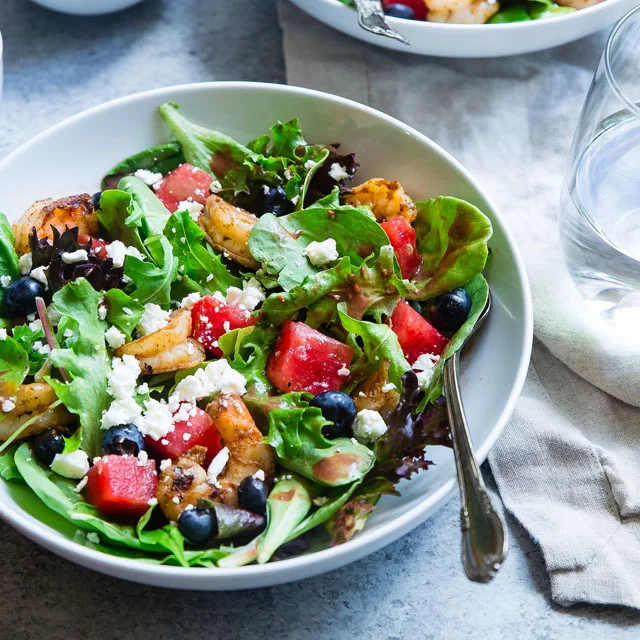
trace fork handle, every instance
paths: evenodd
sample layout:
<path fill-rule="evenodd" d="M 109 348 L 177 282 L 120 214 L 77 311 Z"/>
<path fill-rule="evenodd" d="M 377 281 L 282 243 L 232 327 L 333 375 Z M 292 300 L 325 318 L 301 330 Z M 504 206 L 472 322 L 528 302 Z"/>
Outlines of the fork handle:
<path fill-rule="evenodd" d="M 461 398 L 458 377 L 459 353 L 457 353 L 445 364 L 444 377 L 444 387 L 461 499 L 462 562 L 466 573 L 470 580 L 478 582 L 488 582 L 492 580 L 505 558 L 508 550 L 508 537 L 504 521 L 495 509 L 487 492 L 474 454 Z"/>

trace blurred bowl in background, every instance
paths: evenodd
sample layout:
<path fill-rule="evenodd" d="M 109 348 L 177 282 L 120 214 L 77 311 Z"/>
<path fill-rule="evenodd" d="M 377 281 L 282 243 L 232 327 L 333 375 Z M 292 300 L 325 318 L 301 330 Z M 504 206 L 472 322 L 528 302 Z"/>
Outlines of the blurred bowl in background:
<path fill-rule="evenodd" d="M 76 15 L 102 15 L 122 10 L 130 7 L 142 1 L 143 0 L 31 0 L 39 5 L 52 10 L 64 13 Z"/>

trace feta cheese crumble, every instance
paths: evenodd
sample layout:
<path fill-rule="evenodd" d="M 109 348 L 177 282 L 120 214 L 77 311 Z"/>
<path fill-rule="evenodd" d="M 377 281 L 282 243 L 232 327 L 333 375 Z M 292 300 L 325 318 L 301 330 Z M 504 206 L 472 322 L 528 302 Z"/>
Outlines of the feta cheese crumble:
<path fill-rule="evenodd" d="M 349 178 L 349 175 L 343 166 L 338 163 L 333 163 L 330 168 L 329 172 L 329 176 L 338 182 L 339 181 L 344 180 Z"/>
<path fill-rule="evenodd" d="M 46 272 L 48 269 L 48 267 L 40 266 L 30 271 L 30 277 L 43 284 L 47 289 L 48 285 L 48 281 L 46 276 Z"/>
<path fill-rule="evenodd" d="M 337 374 L 344 377 L 348 377 L 350 375 L 350 371 L 344 364 L 337 372 Z"/>
<path fill-rule="evenodd" d="M 159 468 L 161 472 L 163 472 L 170 468 L 172 466 L 172 462 L 171 459 L 163 459 L 160 463 Z"/>
<path fill-rule="evenodd" d="M 152 186 L 159 182 L 163 179 L 162 173 L 155 173 L 146 169 L 138 169 L 133 175 L 139 179 L 143 182 L 148 186 Z"/>
<path fill-rule="evenodd" d="M 364 409 L 357 414 L 353 427 L 353 433 L 357 440 L 362 443 L 366 443 L 374 441 L 380 438 L 387 430 L 387 426 L 380 414 L 376 410 Z"/>
<path fill-rule="evenodd" d="M 433 376 L 434 370 L 440 358 L 434 354 L 425 353 L 418 357 L 412 366 L 413 370 L 417 373 L 418 381 L 420 388 L 424 388 L 429 385 Z"/>
<path fill-rule="evenodd" d="M 209 363 L 204 369 L 199 369 L 192 375 L 186 377 L 178 383 L 174 393 L 170 400 L 179 402 L 183 401 L 194 402 L 218 393 L 245 395 L 246 391 L 246 381 L 240 373 L 231 368 L 226 359 L 220 359 Z"/>
<path fill-rule="evenodd" d="M 2 412 L 7 413 L 12 412 L 15 408 L 15 402 L 10 399 L 5 399 L 4 401 L 3 399 L 1 406 Z"/>
<path fill-rule="evenodd" d="M 121 424 L 131 423 L 140 428 L 141 422 L 141 408 L 134 398 L 134 394 L 138 378 L 141 372 L 140 365 L 137 359 L 130 355 L 125 355 L 121 358 L 113 358 L 108 380 L 107 391 L 114 399 L 109 407 L 102 415 L 101 426 L 104 429 Z"/>
<path fill-rule="evenodd" d="M 142 336 L 146 336 L 167 326 L 171 315 L 169 311 L 165 311 L 158 305 L 154 303 L 148 303 L 144 305 L 144 311 L 140 320 L 136 328 Z"/>
<path fill-rule="evenodd" d="M 112 260 L 114 268 L 123 268 L 126 256 L 131 256 L 143 261 L 145 257 L 136 247 L 125 245 L 121 240 L 115 240 L 106 246 L 106 250 L 107 256 Z"/>
<path fill-rule="evenodd" d="M 396 390 L 396 385 L 393 383 L 389 382 L 383 386 L 381 390 L 385 393 Z"/>
<path fill-rule="evenodd" d="M 175 427 L 172 412 L 169 406 L 164 402 L 154 399 L 150 399 L 145 404 L 145 412 L 144 416 L 140 421 L 138 427 L 141 433 L 150 437 L 156 441 L 164 439 L 167 434 L 174 431 Z"/>
<path fill-rule="evenodd" d="M 193 221 L 196 223 L 204 207 L 203 205 L 199 203 L 194 201 L 185 200 L 178 203 L 177 212 L 184 211 L 188 212 Z"/>
<path fill-rule="evenodd" d="M 184 297 L 179 304 L 180 308 L 192 309 L 195 304 L 201 299 L 201 294 L 198 292 L 193 292 Z"/>
<path fill-rule="evenodd" d="M 99 319 L 104 321 L 107 315 L 107 307 L 101 304 L 98 307 L 97 314 Z"/>
<path fill-rule="evenodd" d="M 125 340 L 126 336 L 115 326 L 111 326 L 105 333 L 105 339 L 109 347 L 114 350 L 125 344 Z"/>
<path fill-rule="evenodd" d="M 313 160 L 307 160 L 304 165 L 304 167 L 308 170 L 310 170 L 314 168 L 316 164 Z"/>
<path fill-rule="evenodd" d="M 254 311 L 256 307 L 266 299 L 265 291 L 256 278 L 252 278 L 244 282 L 242 290 L 237 287 L 231 286 L 227 291 L 225 303 L 229 305 L 239 306 L 250 312 Z"/>
<path fill-rule="evenodd" d="M 7 275 L 2 275 L 4 276 L 0 276 L 0 285 L 4 288 L 8 287 L 11 284 L 12 280 L 11 276 Z"/>
<path fill-rule="evenodd" d="M 89 472 L 89 462 L 87 454 L 81 450 L 77 450 L 68 454 L 56 454 L 50 466 L 52 471 L 64 477 L 72 479 L 81 479 Z"/>
<path fill-rule="evenodd" d="M 86 534 L 86 537 L 89 542 L 93 544 L 98 544 L 100 543 L 100 539 L 98 534 L 94 532 L 90 532 Z"/>
<path fill-rule="evenodd" d="M 19 257 L 19 270 L 21 275 L 25 275 L 29 274 L 32 269 L 32 256 L 30 252 Z"/>
<path fill-rule="evenodd" d="M 339 255 L 337 249 L 336 241 L 332 238 L 330 238 L 322 242 L 312 241 L 305 249 L 303 253 L 314 266 L 323 266 L 338 259 Z"/>
<path fill-rule="evenodd" d="M 207 470 L 208 482 L 219 489 L 220 486 L 217 479 L 227 465 L 229 458 L 229 448 L 223 447 L 211 462 Z"/>
<path fill-rule="evenodd" d="M 0 340 L 6 340 L 8 337 L 7 330 L 4 328 L 0 328 Z"/>
<path fill-rule="evenodd" d="M 82 479 L 74 488 L 74 492 L 79 493 L 85 488 L 88 482 L 88 475 L 85 475 Z"/>
<path fill-rule="evenodd" d="M 88 254 L 86 250 L 82 249 L 77 250 L 72 252 L 65 252 L 61 254 L 62 261 L 66 264 L 72 264 L 89 260 L 88 259 Z"/>

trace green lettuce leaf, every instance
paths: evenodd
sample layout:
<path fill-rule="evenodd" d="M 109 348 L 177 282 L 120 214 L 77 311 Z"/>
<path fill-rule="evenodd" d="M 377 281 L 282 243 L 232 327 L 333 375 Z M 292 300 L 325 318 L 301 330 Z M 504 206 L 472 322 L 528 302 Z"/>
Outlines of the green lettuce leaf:
<path fill-rule="evenodd" d="M 180 145 L 176 142 L 168 142 L 144 150 L 130 156 L 113 167 L 103 178 L 101 188 L 105 190 L 114 188 L 123 176 L 134 173 L 138 170 L 142 169 L 157 173 L 167 174 L 185 161 Z"/>
<path fill-rule="evenodd" d="M 115 326 L 129 338 L 140 320 L 144 311 L 144 306 L 120 289 L 111 289 L 104 294 L 104 298 L 107 308 L 107 313 L 106 318 L 108 323 Z"/>
<path fill-rule="evenodd" d="M 152 236 L 145 241 L 146 249 L 154 261 L 140 259 L 134 256 L 127 256 L 124 269 L 126 274 L 134 283 L 134 289 L 128 293 L 141 304 L 150 303 L 155 303 L 166 309 L 171 303 L 171 288 L 178 275 L 178 262 L 173 254 L 171 244 L 165 236 Z"/>
<path fill-rule="evenodd" d="M 90 457 L 99 456 L 101 452 L 100 444 L 101 436 L 100 422 L 102 413 L 107 404 L 107 379 L 110 369 L 104 334 L 107 327 L 106 322 L 98 319 L 98 309 L 101 296 L 85 279 L 81 278 L 66 285 L 53 296 L 53 305 L 61 315 L 57 332 L 58 341 L 67 347 L 54 349 L 51 354 L 51 360 L 54 366 L 65 369 L 71 380 L 68 384 L 50 377 L 45 378 L 53 387 L 58 397 L 70 412 L 79 416 L 81 433 L 81 447 Z M 72 337 L 65 339 L 64 334 L 69 328 L 73 333 Z"/>
<path fill-rule="evenodd" d="M 0 383 L 2 390 L 2 395 L 13 396 L 26 377 L 29 373 L 30 365 L 29 355 L 25 349 L 18 341 L 11 337 L 5 339 L 0 341 Z"/>
<path fill-rule="evenodd" d="M 102 193 L 99 209 L 97 215 L 99 222 L 112 239 L 122 241 L 125 245 L 134 247 L 144 254 L 149 255 L 140 234 L 140 222 L 142 218 L 142 211 L 139 204 L 129 193 L 116 189 L 110 189 Z"/>
<path fill-rule="evenodd" d="M 397 390 L 402 389 L 402 375 L 411 368 L 404 356 L 396 335 L 389 326 L 352 318 L 346 312 L 346 304 L 342 303 L 337 307 L 342 326 L 348 333 L 347 343 L 351 345 L 361 353 L 360 357 L 355 359 L 349 367 L 351 372 L 349 384 L 351 388 L 355 387 L 358 383 L 374 373 L 385 360 L 389 363 L 388 380 L 395 385 Z M 361 340 L 362 346 L 358 343 L 357 338 Z"/>
<path fill-rule="evenodd" d="M 14 247 L 14 238 L 11 226 L 4 213 L 0 213 L 0 276 L 9 276 L 13 279 L 19 278 L 19 260 Z"/>
<path fill-rule="evenodd" d="M 14 445 L 3 453 L 0 457 L 0 477 L 8 482 L 25 482 L 15 462 L 15 454 L 17 447 Z"/>
<path fill-rule="evenodd" d="M 29 368 L 28 375 L 33 375 L 42 368 L 49 355 L 41 353 L 34 348 L 34 342 L 39 341 L 45 344 L 46 342 L 43 330 L 39 328 L 34 330 L 27 324 L 15 326 L 12 331 L 12 337 L 27 353 L 29 357 Z"/>
<path fill-rule="evenodd" d="M 222 335 L 218 340 L 219 346 L 223 353 L 223 357 L 227 359 L 231 367 L 243 375 L 248 385 L 255 385 L 258 392 L 264 394 L 273 388 L 265 373 L 266 364 L 274 344 L 278 336 L 277 330 L 271 327 L 263 327 L 257 325 L 230 331 Z"/>
<path fill-rule="evenodd" d="M 439 197 L 428 201 L 415 203 L 418 211 L 414 224 L 416 230 L 418 250 L 423 258 L 423 267 L 413 283 L 416 289 L 408 292 L 407 298 L 425 300 L 463 285 L 483 270 L 488 256 L 487 243 L 492 233 L 491 221 L 474 206 L 464 201 L 450 197 Z"/>
<path fill-rule="evenodd" d="M 222 256 L 213 252 L 205 240 L 205 233 L 201 228 L 191 217 L 188 211 L 180 211 L 171 215 L 166 224 L 164 232 L 172 248 L 175 257 L 178 263 L 178 269 L 180 276 L 174 284 L 174 298 L 179 299 L 191 292 L 198 292 L 204 295 L 213 293 L 217 291 L 224 293 L 232 286 L 242 288 L 243 279 L 233 275 L 223 261 Z"/>
<path fill-rule="evenodd" d="M 135 210 L 139 218 L 132 218 L 131 221 L 135 221 L 141 229 L 141 237 L 144 239 L 154 235 L 161 234 L 171 214 L 155 194 L 152 189 L 138 178 L 134 176 L 125 176 L 118 184 L 118 189 L 131 195 L 132 200 L 137 206 Z"/>
<path fill-rule="evenodd" d="M 362 478 L 374 464 L 374 454 L 368 447 L 346 438 L 326 439 L 322 433 L 323 426 L 330 424 L 316 406 L 301 409 L 273 410 L 268 413 L 269 430 L 266 442 L 274 447 L 279 462 L 283 467 L 325 486 L 340 486 L 354 482 Z"/>

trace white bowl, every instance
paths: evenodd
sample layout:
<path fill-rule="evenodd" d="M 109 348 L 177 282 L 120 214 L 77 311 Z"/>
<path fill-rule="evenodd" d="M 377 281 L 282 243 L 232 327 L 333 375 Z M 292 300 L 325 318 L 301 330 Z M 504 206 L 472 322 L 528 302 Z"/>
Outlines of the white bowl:
<path fill-rule="evenodd" d="M 32 0 L 33 2 L 51 10 L 74 15 L 103 15 L 119 11 L 130 7 L 142 1 L 143 0 Z"/>
<path fill-rule="evenodd" d="M 586 36 L 613 23 L 638 4 L 639 0 L 605 0 L 589 8 L 547 19 L 507 24 L 457 25 L 389 18 L 390 24 L 410 41 L 410 47 L 386 37 L 372 35 L 358 26 L 355 11 L 337 0 L 290 0 L 313 17 L 336 29 L 363 41 L 390 49 L 418 54 L 445 57 L 476 58 L 505 56 L 531 52 L 558 46 Z"/>
<path fill-rule="evenodd" d="M 532 315 L 529 289 L 522 262 L 513 240 L 492 203 L 471 176 L 454 159 L 425 136 L 389 116 L 348 100 L 315 91 L 277 85 L 246 83 L 206 83 L 164 88 L 116 100 L 74 116 L 34 138 L 0 163 L 0 208 L 14 220 L 36 199 L 98 190 L 101 175 L 123 157 L 168 138 L 168 131 L 156 111 L 158 104 L 168 100 L 179 102 L 184 113 L 205 126 L 214 127 L 246 143 L 277 121 L 298 117 L 309 141 L 342 143 L 344 149 L 356 152 L 361 165 L 359 179 L 378 176 L 399 180 L 415 199 L 447 194 L 466 199 L 480 207 L 493 220 L 492 261 L 487 273 L 495 302 L 489 321 L 463 362 L 462 393 L 478 457 L 483 462 L 514 408 L 526 375 L 532 340 Z M 362 557 L 397 539 L 424 521 L 457 488 L 452 453 L 446 448 L 432 447 L 428 455 L 438 464 L 401 486 L 401 498 L 383 498 L 364 530 L 346 544 L 271 564 L 230 569 L 184 568 L 157 566 L 104 554 L 70 542 L 73 530 L 66 527 L 23 487 L 0 482 L 0 517 L 32 539 L 61 556 L 107 574 L 144 583 L 176 588 L 220 590 L 259 587 L 300 579 L 333 569 Z"/>

